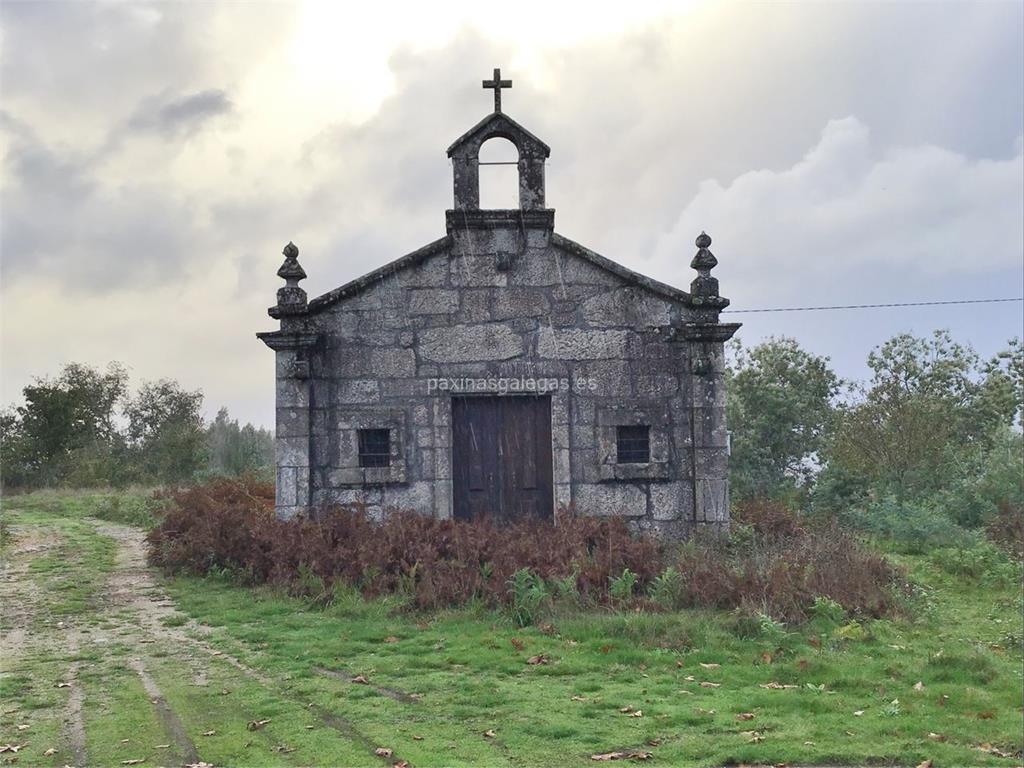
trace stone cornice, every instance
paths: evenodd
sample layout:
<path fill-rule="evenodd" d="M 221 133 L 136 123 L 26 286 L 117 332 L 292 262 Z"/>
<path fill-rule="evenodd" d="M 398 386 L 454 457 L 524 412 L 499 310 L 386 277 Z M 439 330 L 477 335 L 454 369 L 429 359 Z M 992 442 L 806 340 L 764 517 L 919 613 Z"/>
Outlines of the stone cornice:
<path fill-rule="evenodd" d="M 507 209 L 491 210 L 469 209 L 448 209 L 446 213 L 446 229 L 449 235 L 458 230 L 493 229 L 544 229 L 553 232 L 554 220 L 554 209 Z"/>
<path fill-rule="evenodd" d="M 268 346 L 275 351 L 295 350 L 304 349 L 314 346 L 319 340 L 319 334 L 299 331 L 286 331 L 281 330 L 259 333 L 255 335 Z"/>
<path fill-rule="evenodd" d="M 737 323 L 695 322 L 688 322 L 675 329 L 677 338 L 681 338 L 690 341 L 715 342 L 724 342 L 730 339 L 743 324 Z"/>

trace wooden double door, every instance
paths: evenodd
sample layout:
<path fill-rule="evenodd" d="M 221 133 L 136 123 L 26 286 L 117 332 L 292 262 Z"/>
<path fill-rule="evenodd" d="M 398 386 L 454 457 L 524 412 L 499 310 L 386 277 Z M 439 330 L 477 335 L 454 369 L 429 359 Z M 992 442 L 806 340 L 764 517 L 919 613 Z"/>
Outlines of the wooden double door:
<path fill-rule="evenodd" d="M 474 519 L 486 516 L 502 521 L 513 521 L 525 518 L 553 519 L 553 506 L 551 420 L 550 396 L 510 396 L 454 397 L 452 402 L 453 446 L 453 513 L 457 519 Z"/>

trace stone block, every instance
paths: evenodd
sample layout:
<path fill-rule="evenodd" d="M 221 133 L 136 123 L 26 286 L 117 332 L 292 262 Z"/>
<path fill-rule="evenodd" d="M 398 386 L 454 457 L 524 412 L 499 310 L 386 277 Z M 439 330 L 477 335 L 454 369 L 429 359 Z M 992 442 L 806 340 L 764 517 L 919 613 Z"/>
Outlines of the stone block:
<path fill-rule="evenodd" d="M 571 328 L 559 328 L 541 327 L 538 334 L 537 353 L 542 357 L 579 361 L 599 359 L 608 359 L 623 358 L 629 333 L 621 330 L 595 330 Z"/>
<path fill-rule="evenodd" d="M 647 514 L 647 494 L 639 484 L 588 484 L 577 485 L 574 490 L 574 499 L 578 513 L 591 516 L 613 516 L 640 517 Z"/>
<path fill-rule="evenodd" d="M 420 353 L 425 359 L 441 363 L 446 362 L 457 362 L 501 360 L 517 357 L 523 353 L 523 338 L 506 325 L 492 323 L 483 325 L 462 325 L 449 328 L 424 331 L 420 333 L 419 345 Z"/>
<path fill-rule="evenodd" d="M 408 310 L 410 315 L 437 314 L 448 314 L 459 310 L 459 292 L 452 289 L 436 289 L 416 289 L 409 291 Z"/>
<path fill-rule="evenodd" d="M 629 286 L 607 291 L 587 300 L 581 307 L 581 313 L 586 323 L 594 327 L 623 327 L 636 328 L 664 326 L 668 325 L 670 317 L 670 303 L 639 287 Z"/>
<path fill-rule="evenodd" d="M 379 402 L 380 397 L 380 387 L 377 379 L 337 379 L 335 385 L 331 402 L 336 405 L 343 405 Z"/>
<path fill-rule="evenodd" d="M 309 408 L 278 408 L 276 412 L 276 423 L 275 434 L 277 438 L 300 437 L 308 435 L 310 431 L 310 419 Z"/>
<path fill-rule="evenodd" d="M 309 466 L 309 437 L 276 437 L 275 442 L 275 460 L 278 467 L 292 467 Z"/>
<path fill-rule="evenodd" d="M 308 408 L 310 404 L 309 399 L 309 385 L 308 380 L 294 379 L 276 379 L 276 405 L 280 408 L 290 407 L 295 408 Z"/>

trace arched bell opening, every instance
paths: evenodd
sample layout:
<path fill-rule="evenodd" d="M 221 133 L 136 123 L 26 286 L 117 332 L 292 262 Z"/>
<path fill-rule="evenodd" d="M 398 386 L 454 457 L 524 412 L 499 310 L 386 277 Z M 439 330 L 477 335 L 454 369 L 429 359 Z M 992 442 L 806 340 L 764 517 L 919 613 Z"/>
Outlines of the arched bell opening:
<path fill-rule="evenodd" d="M 519 150 L 512 141 L 502 137 L 493 137 L 482 143 L 478 154 L 479 206 L 481 210 L 520 209 L 520 193 Z"/>

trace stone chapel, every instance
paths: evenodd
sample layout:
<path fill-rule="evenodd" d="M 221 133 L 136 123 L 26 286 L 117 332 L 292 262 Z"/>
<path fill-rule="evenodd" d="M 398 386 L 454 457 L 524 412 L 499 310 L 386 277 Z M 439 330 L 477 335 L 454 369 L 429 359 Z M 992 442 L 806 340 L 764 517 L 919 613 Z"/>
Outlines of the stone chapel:
<path fill-rule="evenodd" d="M 285 520 L 329 504 L 363 502 L 374 515 L 396 507 L 444 518 L 552 519 L 560 507 L 585 515 L 626 516 L 636 528 L 676 539 L 699 527 L 726 528 L 729 518 L 728 466 L 729 444 L 725 418 L 723 345 L 740 325 L 718 321 L 729 300 L 720 296 L 710 236 L 700 233 L 690 266 L 697 271 L 688 292 L 640 275 L 554 231 L 554 211 L 545 202 L 546 144 L 502 111 L 501 92 L 512 85 L 496 71 L 482 86 L 494 90 L 494 110 L 448 147 L 454 175 L 454 206 L 445 213 L 446 235 L 312 301 L 298 284 L 306 275 L 290 242 L 278 274 L 285 282 L 268 314 L 281 322 L 279 330 L 256 334 L 276 354 L 276 513 Z M 498 136 L 518 150 L 519 208 L 495 210 L 479 208 L 480 145 Z"/>

